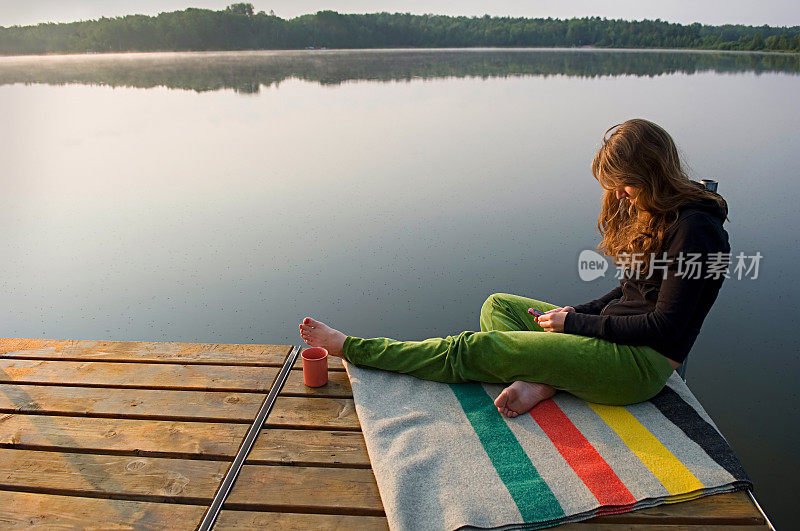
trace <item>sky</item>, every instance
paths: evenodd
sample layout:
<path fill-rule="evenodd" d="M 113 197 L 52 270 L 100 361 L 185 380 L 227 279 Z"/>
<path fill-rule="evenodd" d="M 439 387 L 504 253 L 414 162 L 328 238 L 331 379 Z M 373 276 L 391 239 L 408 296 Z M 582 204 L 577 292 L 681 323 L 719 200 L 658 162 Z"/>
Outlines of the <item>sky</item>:
<path fill-rule="evenodd" d="M 327 9 L 345 13 L 399 12 L 403 13 L 478 16 L 488 15 L 537 18 L 541 17 L 566 18 L 592 16 L 629 20 L 658 19 L 685 24 L 696 22 L 715 25 L 730 23 L 735 24 L 785 26 L 800 26 L 800 0 L 606 0 L 601 2 L 594 0 L 499 0 L 487 1 L 465 0 L 340 0 L 335 2 L 318 0 L 251 0 L 256 11 L 274 11 L 278 17 L 290 18 Z M 66 22 L 141 13 L 150 15 L 193 7 L 220 10 L 237 0 L 138 0 L 134 2 L 123 0 L 0 0 L 0 26 L 29 25 L 44 22 Z"/>

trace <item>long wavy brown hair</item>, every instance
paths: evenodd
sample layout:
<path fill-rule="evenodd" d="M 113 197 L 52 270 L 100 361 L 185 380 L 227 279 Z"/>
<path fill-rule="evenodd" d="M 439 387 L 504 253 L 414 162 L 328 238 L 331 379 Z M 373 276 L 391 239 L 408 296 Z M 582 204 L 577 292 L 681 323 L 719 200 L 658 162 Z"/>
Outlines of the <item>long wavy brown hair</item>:
<path fill-rule="evenodd" d="M 665 233 L 677 219 L 680 206 L 690 201 L 709 198 L 718 202 L 727 216 L 728 212 L 727 203 L 719 194 L 709 191 L 701 184 L 690 179 L 684 170 L 674 141 L 663 128 L 652 122 L 642 119 L 632 119 L 608 129 L 603 138 L 603 144 L 592 161 L 592 173 L 604 189 L 601 212 L 598 218 L 598 229 L 603 239 L 597 248 L 607 256 L 611 256 L 616 264 L 629 268 L 630 260 L 623 257 L 627 253 L 643 253 L 638 256 L 640 273 L 647 273 L 652 252 L 661 257 Z M 628 198 L 618 199 L 615 192 L 625 186 L 638 187 L 640 191 L 632 203 Z"/>

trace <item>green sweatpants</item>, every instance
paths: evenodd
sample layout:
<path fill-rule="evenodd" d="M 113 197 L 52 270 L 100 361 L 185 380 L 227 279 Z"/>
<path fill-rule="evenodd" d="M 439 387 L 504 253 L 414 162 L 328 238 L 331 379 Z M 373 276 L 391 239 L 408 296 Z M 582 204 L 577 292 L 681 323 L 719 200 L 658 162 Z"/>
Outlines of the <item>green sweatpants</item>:
<path fill-rule="evenodd" d="M 356 365 L 406 373 L 422 379 L 448 383 L 475 381 L 494 383 L 509 383 L 519 380 L 548 384 L 590 402 L 613 405 L 623 405 L 647 400 L 660 391 L 673 370 L 665 357 L 651 347 L 626 345 L 586 336 L 544 331 L 527 311 L 531 306 L 543 312 L 560 306 L 511 294 L 498 293 L 490 296 L 483 305 L 480 316 L 480 332 L 466 331 L 454 336 L 416 341 L 399 341 L 388 338 L 365 339 L 349 336 L 345 340 L 342 353 L 346 360 Z"/>

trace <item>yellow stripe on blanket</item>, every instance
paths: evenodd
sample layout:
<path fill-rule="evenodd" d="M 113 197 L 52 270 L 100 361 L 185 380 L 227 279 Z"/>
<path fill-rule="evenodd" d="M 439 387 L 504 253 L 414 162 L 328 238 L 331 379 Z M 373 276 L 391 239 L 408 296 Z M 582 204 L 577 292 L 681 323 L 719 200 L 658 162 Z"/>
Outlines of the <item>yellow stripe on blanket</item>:
<path fill-rule="evenodd" d="M 589 403 L 588 405 L 613 429 L 622 440 L 664 486 L 671 495 L 685 494 L 704 488 L 703 484 L 648 430 L 624 407 Z"/>

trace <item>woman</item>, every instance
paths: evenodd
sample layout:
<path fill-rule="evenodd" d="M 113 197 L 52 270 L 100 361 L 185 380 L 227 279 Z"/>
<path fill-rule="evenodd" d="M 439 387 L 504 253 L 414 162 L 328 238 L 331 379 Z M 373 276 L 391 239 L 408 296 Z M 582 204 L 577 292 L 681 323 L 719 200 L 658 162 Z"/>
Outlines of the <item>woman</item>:
<path fill-rule="evenodd" d="M 500 413 L 513 418 L 562 389 L 590 402 L 621 405 L 647 400 L 659 392 L 671 374 L 687 356 L 727 274 L 730 248 L 723 223 L 727 217 L 727 205 L 722 197 L 688 178 L 683 169 L 673 139 L 658 124 L 635 118 L 606 130 L 602 146 L 592 162 L 592 172 L 605 191 L 597 226 L 603 239 L 598 247 L 620 267 L 620 286 L 598 299 L 581 305 L 560 307 L 551 303 L 509 294 L 493 294 L 484 302 L 480 316 L 481 332 L 465 331 L 458 335 L 417 341 L 398 341 L 387 338 L 364 339 L 344 334 L 308 317 L 299 325 L 301 336 L 308 345 L 325 347 L 329 353 L 358 365 L 406 373 L 428 380 L 452 383 L 472 381 L 511 383 L 494 401 Z M 545 313 L 537 318 L 526 312 L 530 307 Z"/>

